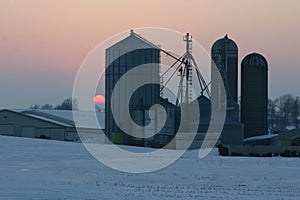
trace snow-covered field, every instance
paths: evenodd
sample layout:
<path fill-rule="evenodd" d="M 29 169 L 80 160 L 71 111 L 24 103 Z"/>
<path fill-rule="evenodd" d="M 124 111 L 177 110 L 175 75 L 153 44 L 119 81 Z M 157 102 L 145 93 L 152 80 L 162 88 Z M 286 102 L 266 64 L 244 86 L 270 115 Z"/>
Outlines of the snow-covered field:
<path fill-rule="evenodd" d="M 198 151 L 194 150 L 188 152 L 180 159 L 170 166 L 156 172 L 144 174 L 131 174 L 118 172 L 103 165 L 93 158 L 80 143 L 74 143 L 57 141 L 21 138 L 0 136 L 0 199 L 161 199 L 288 199 L 300 199 L 300 158 L 283 158 L 279 157 L 265 158 L 219 157 L 216 149 L 206 159 L 199 160 L 197 156 Z"/>

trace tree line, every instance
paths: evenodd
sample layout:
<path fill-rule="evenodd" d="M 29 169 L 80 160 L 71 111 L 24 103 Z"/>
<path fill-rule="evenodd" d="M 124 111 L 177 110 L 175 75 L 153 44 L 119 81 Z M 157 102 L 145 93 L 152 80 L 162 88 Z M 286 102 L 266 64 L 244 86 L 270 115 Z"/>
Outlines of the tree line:
<path fill-rule="evenodd" d="M 298 128 L 300 120 L 300 99 L 298 96 L 294 96 L 291 94 L 285 94 L 273 100 L 271 99 L 268 100 L 268 123 L 269 129 L 271 129 L 275 127 L 280 125 L 284 127 L 289 126 L 294 126 Z M 64 100 L 59 104 L 55 106 L 51 104 L 44 104 L 42 105 L 36 104 L 30 107 L 30 109 L 46 109 L 69 110 L 78 110 L 78 103 L 76 99 L 68 98 Z"/>
<path fill-rule="evenodd" d="M 51 109 L 62 110 L 78 110 L 78 104 L 76 99 L 68 98 L 64 100 L 63 99 L 62 103 L 59 104 L 55 106 L 51 104 L 44 104 L 42 105 L 36 104 L 32 106 L 30 106 L 30 109 L 37 109 L 48 110 L 46 109 L 51 110 Z"/>
<path fill-rule="evenodd" d="M 299 112 L 300 108 L 300 104 L 299 100 L 300 100 L 298 96 L 294 96 L 291 94 L 285 94 L 273 100 L 269 99 L 268 102 L 268 119 L 269 129 L 271 129 L 279 125 L 281 125 L 285 127 L 288 126 L 295 126 L 297 129 L 299 124 L 300 118 Z"/>

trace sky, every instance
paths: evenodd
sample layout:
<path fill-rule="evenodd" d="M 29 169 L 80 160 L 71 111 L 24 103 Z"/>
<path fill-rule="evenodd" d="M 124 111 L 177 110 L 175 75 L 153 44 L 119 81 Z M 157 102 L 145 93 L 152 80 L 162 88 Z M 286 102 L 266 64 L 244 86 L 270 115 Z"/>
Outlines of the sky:
<path fill-rule="evenodd" d="M 298 87 L 300 70 L 299 58 L 300 50 L 300 14 L 298 10 L 300 6 L 300 1 L 296 0 L 246 0 L 242 1 L 236 0 L 225 0 L 221 1 L 213 0 L 167 0 L 163 1 L 159 0 L 126 0 L 120 1 L 112 0 L 106 1 L 98 0 L 46 0 L 42 1 L 36 0 L 0 0 L 0 107 L 19 108 L 27 108 L 34 104 L 44 104 L 48 103 L 56 105 L 66 98 L 72 96 L 72 89 L 76 73 L 84 59 L 93 48 L 109 37 L 120 32 L 141 27 L 159 27 L 173 29 L 183 33 L 189 32 L 209 53 L 213 42 L 227 34 L 239 45 L 239 63 L 248 53 L 257 52 L 265 56 L 269 64 L 269 98 L 275 98 L 286 93 L 291 93 L 300 97 L 300 91 Z"/>

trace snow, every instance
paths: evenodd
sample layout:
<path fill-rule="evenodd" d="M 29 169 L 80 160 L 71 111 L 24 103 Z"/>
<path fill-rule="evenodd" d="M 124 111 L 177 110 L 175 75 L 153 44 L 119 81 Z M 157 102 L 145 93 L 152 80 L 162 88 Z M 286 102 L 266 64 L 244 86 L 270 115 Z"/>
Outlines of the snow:
<path fill-rule="evenodd" d="M 41 112 L 47 113 L 56 116 L 61 117 L 68 120 L 73 121 L 74 121 L 74 117 L 73 115 L 75 112 L 76 116 L 76 121 L 75 121 L 77 129 L 78 128 L 93 128 L 97 129 L 100 127 L 104 129 L 105 127 L 105 122 L 104 118 L 105 112 L 101 111 L 100 112 L 86 111 L 75 111 L 69 110 L 71 111 L 65 110 L 42 110 Z M 93 120 L 96 115 L 98 122 L 97 124 L 92 123 L 95 121 Z"/>
<path fill-rule="evenodd" d="M 49 121 L 54 120 L 49 117 L 52 115 L 52 116 L 60 118 L 67 120 L 71 122 L 74 122 L 74 118 L 73 113 L 77 114 L 76 115 L 76 119 L 75 123 L 77 128 L 89 128 L 98 129 L 99 127 L 104 128 L 105 128 L 105 122 L 104 118 L 105 112 L 101 111 L 102 112 L 85 111 L 81 111 L 63 110 L 57 110 L 53 109 L 51 110 L 36 110 L 32 111 L 31 109 L 30 115 L 31 115 L 38 118 L 42 118 L 47 121 Z M 50 115 L 50 116 L 46 117 L 44 116 L 40 116 L 40 113 L 44 113 Z M 94 124 L 94 120 L 93 120 L 95 116 L 96 116 L 98 123 Z M 29 114 L 25 112 L 25 114 L 29 115 Z M 61 123 L 63 123 L 63 122 L 59 122 Z"/>
<path fill-rule="evenodd" d="M 292 125 L 287 125 L 286 128 L 287 130 L 291 130 L 296 129 L 296 126 Z"/>
<path fill-rule="evenodd" d="M 38 119 L 39 119 L 49 122 L 60 125 L 67 127 L 74 127 L 71 125 L 66 123 L 60 122 L 62 121 L 55 120 L 48 118 L 32 114 L 29 114 L 25 113 L 25 115 Z"/>
<path fill-rule="evenodd" d="M 185 153 L 180 159 L 170 166 L 155 172 L 143 174 L 131 174 L 119 172 L 106 167 L 91 156 L 81 143 L 76 143 L 48 140 L 0 136 L 0 199 L 129 199 L 227 199 L 300 199 L 300 175 L 299 170 L 300 158 L 288 158 L 276 157 L 266 158 L 244 157 L 219 157 L 216 149 L 205 158 L 200 160 L 197 156 L 198 150 L 192 150 Z M 122 148 L 134 149 L 139 152 L 145 150 L 138 147 L 123 147 Z"/>
<path fill-rule="evenodd" d="M 244 142 L 248 142 L 252 141 L 263 140 L 270 139 L 274 138 L 278 136 L 278 134 L 269 134 L 265 135 L 255 136 L 244 139 Z"/>

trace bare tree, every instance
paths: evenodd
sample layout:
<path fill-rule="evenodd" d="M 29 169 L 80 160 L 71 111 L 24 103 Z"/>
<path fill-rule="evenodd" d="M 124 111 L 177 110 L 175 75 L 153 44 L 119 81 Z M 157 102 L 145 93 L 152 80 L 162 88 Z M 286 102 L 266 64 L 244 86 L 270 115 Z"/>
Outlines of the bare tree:
<path fill-rule="evenodd" d="M 297 129 L 298 127 L 299 121 L 298 117 L 299 119 L 299 110 L 300 106 L 299 101 L 299 97 L 295 97 L 294 102 L 292 107 L 291 116 L 293 121 L 293 125 L 294 124 Z"/>
<path fill-rule="evenodd" d="M 268 119 L 269 129 L 271 129 L 275 127 L 278 123 L 278 116 L 277 101 L 279 100 L 275 99 L 274 101 L 270 99 L 268 101 Z"/>
<path fill-rule="evenodd" d="M 285 94 L 276 99 L 276 104 L 279 109 L 278 113 L 279 117 L 279 124 L 281 124 L 285 126 L 293 124 L 294 125 L 297 127 L 298 126 L 299 108 L 300 107 L 299 102 L 299 97 L 294 97 L 293 95 L 289 94 Z"/>

